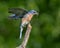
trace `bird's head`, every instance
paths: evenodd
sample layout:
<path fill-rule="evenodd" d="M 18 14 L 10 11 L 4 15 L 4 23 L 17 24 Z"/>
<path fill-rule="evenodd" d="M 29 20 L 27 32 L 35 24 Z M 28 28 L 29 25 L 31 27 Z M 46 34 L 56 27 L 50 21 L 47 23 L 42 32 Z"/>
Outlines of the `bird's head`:
<path fill-rule="evenodd" d="M 38 15 L 38 12 L 34 10 L 31 10 L 28 12 L 34 15 Z"/>

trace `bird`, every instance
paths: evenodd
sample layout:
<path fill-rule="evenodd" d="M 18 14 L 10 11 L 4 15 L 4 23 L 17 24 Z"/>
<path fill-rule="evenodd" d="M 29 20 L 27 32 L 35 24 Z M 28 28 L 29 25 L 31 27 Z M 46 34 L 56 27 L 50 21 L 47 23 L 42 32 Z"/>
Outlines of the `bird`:
<path fill-rule="evenodd" d="M 12 13 L 12 15 L 10 15 L 10 18 L 18 18 L 16 19 L 21 18 L 20 31 L 20 35 L 19 37 L 21 40 L 22 36 L 23 29 L 26 25 L 30 24 L 30 20 L 31 21 L 33 16 L 36 15 L 38 15 L 38 12 L 34 10 L 33 9 L 28 11 L 28 10 L 21 8 L 10 8 L 8 12 L 8 13 Z"/>

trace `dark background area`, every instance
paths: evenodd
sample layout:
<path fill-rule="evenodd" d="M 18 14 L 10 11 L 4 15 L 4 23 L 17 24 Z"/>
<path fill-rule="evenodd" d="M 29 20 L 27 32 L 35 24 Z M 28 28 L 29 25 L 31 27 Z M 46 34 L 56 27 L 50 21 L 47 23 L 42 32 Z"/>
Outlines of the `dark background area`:
<path fill-rule="evenodd" d="M 23 32 L 23 36 L 21 40 L 19 38 L 19 27 L 21 20 L 21 19 L 16 20 L 10 19 L 8 19 L 8 17 L 10 14 L 8 12 L 8 8 L 15 7 L 19 7 L 24 8 L 28 10 L 34 9 L 35 10 L 39 12 L 38 18 L 37 16 L 35 16 L 33 17 L 31 22 L 32 28 L 32 29 L 28 43 L 26 47 L 27 48 L 60 48 L 60 0 L 0 0 L 0 48 L 16 48 L 17 45 L 18 47 L 21 43 L 24 37 L 26 28 L 25 28 Z"/>

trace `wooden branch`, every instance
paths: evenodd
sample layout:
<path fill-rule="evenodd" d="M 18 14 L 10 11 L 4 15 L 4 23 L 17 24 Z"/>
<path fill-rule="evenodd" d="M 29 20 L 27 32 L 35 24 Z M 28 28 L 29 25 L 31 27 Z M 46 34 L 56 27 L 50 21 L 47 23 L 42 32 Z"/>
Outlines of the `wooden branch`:
<path fill-rule="evenodd" d="M 32 27 L 29 23 L 25 34 L 25 35 L 24 39 L 21 45 L 15 48 L 26 48 L 27 43 L 29 38 Z"/>

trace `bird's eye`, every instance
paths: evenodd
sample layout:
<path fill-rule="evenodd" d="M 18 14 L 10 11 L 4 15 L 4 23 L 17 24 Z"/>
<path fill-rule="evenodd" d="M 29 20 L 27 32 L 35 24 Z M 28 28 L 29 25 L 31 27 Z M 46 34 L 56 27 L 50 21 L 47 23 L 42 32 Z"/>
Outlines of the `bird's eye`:
<path fill-rule="evenodd" d="M 33 13 L 35 13 L 34 11 Z"/>

